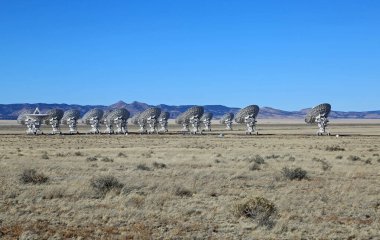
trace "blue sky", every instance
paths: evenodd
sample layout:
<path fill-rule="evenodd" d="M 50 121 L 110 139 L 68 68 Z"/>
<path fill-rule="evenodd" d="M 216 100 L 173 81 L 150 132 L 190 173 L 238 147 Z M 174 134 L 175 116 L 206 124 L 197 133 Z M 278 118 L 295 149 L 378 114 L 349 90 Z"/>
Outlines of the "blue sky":
<path fill-rule="evenodd" d="M 192 0 L 118 1 L 56 1 L 0 0 L 0 80 L 2 84 L 0 103 L 44 102 L 48 103 L 111 104 L 119 100 L 130 102 L 135 100 L 155 104 L 165 103 L 173 105 L 188 104 L 208 105 L 213 104 L 241 107 L 250 104 L 293 110 L 309 107 L 322 102 L 330 102 L 335 110 L 380 110 L 380 0 L 363 0 L 273 1 Z"/>

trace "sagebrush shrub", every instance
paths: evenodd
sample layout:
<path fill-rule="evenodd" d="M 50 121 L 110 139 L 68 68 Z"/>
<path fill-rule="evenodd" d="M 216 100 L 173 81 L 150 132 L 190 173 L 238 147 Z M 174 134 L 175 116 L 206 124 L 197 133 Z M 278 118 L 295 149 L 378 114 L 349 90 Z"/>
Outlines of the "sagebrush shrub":
<path fill-rule="evenodd" d="M 252 219 L 257 222 L 259 226 L 265 226 L 269 228 L 273 227 L 275 222 L 274 221 L 278 215 L 278 211 L 274 203 L 262 197 L 254 197 L 256 198 L 249 199 L 239 203 L 235 204 L 233 210 L 234 215 L 238 217 L 244 217 Z"/>
<path fill-rule="evenodd" d="M 122 189 L 124 185 L 118 181 L 118 179 L 113 176 L 101 176 L 91 180 L 91 185 L 92 187 L 96 192 L 104 194 L 114 189 L 118 190 Z"/>
<path fill-rule="evenodd" d="M 284 167 L 281 172 L 283 176 L 287 179 L 292 180 L 300 180 L 307 179 L 307 171 L 306 171 L 299 167 L 295 168 L 292 168 Z"/>
<path fill-rule="evenodd" d="M 34 169 L 25 169 L 21 175 L 20 176 L 20 180 L 22 183 L 26 183 L 39 184 L 44 183 L 48 181 L 48 177 L 41 173 L 36 173 L 38 172 Z"/>
<path fill-rule="evenodd" d="M 345 149 L 337 145 L 333 145 L 331 146 L 326 146 L 325 150 L 328 151 L 345 151 Z"/>

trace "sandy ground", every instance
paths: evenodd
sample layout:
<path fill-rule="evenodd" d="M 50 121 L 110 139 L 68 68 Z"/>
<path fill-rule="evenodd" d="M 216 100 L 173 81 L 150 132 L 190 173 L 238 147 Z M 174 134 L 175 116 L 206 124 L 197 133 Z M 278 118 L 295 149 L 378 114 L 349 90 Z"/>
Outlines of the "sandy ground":
<path fill-rule="evenodd" d="M 332 136 L 318 137 L 314 135 L 317 127 L 299 123 L 263 123 L 258 125 L 259 136 L 245 136 L 243 126 L 235 126 L 235 131 L 227 132 L 218 124 L 211 133 L 196 136 L 173 134 L 180 128 L 171 125 L 171 133 L 164 135 L 52 135 L 26 136 L 24 127 L 0 123 L 0 238 L 9 239 L 234 239 L 380 239 L 380 124 L 376 122 L 364 123 L 348 122 L 331 124 Z M 273 203 L 278 211 L 272 226 L 259 225 L 257 219 L 235 214 L 236 206 L 240 203 L 256 197 L 262 197 Z M 121 185 L 101 194 L 90 184 L 101 176 L 114 176 Z M 49 178 L 47 182 L 38 184 L 21 182 L 20 177 L 25 169 L 33 169 Z M 299 167 L 307 172 L 307 178 L 299 181 L 286 179 L 282 173 L 284 167 L 295 168 Z M 80 126 L 80 132 L 88 132 L 88 126 Z M 47 134 L 50 130 L 46 125 L 44 130 Z M 257 164 L 257 159 L 265 160 Z M 132 132 L 138 129 L 131 127 Z"/>

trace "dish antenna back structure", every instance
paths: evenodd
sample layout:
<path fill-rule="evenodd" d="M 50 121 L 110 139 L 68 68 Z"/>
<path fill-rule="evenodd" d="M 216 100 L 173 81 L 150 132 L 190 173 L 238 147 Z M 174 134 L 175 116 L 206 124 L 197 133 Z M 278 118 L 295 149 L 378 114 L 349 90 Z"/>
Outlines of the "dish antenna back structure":
<path fill-rule="evenodd" d="M 69 126 L 69 132 L 70 134 L 74 134 L 78 133 L 77 126 L 77 122 L 79 118 L 80 120 L 80 111 L 75 109 L 73 109 L 65 111 L 61 120 L 61 123 Z"/>
<path fill-rule="evenodd" d="M 19 115 L 17 120 L 18 122 L 19 123 L 27 126 L 27 130 L 26 133 L 29 134 L 35 134 L 35 135 L 39 133 L 43 134 L 43 133 L 40 129 L 41 126 L 44 120 L 48 115 L 46 114 L 42 114 L 39 109 L 38 106 L 34 111 L 34 112 L 27 110 L 23 112 Z"/>
<path fill-rule="evenodd" d="M 258 114 L 260 109 L 259 108 L 257 105 L 250 105 L 240 110 L 237 114 L 235 118 L 235 122 L 241 124 L 246 124 L 246 134 L 249 135 L 247 134 L 251 135 L 252 133 L 256 133 L 257 136 L 258 134 L 258 132 L 256 130 L 256 118 Z"/>
<path fill-rule="evenodd" d="M 158 117 L 159 119 L 161 113 L 161 109 L 156 107 L 152 107 L 147 109 L 138 115 L 137 120 L 138 124 L 140 127 L 140 133 L 154 133 L 154 132 L 158 133 Z M 147 128 L 149 124 L 149 129 L 147 129 Z"/>
<path fill-rule="evenodd" d="M 222 124 L 226 124 L 226 130 L 228 130 L 232 131 L 233 129 L 232 130 L 232 125 L 234 117 L 234 114 L 232 113 L 228 113 L 224 115 L 223 115 L 221 119 L 220 118 L 220 123 Z"/>
<path fill-rule="evenodd" d="M 170 113 L 165 111 L 166 112 L 161 112 L 160 117 L 159 115 L 158 121 L 161 127 L 159 131 L 160 132 L 168 132 L 168 121 L 170 117 Z"/>
<path fill-rule="evenodd" d="M 84 123 L 91 126 L 91 128 L 90 133 L 97 134 L 101 132 L 99 130 L 100 122 L 102 119 L 104 112 L 102 109 L 94 108 L 96 109 L 92 109 L 85 114 L 82 119 L 83 123 Z"/>
<path fill-rule="evenodd" d="M 308 113 L 305 118 L 305 122 L 309 124 L 312 124 L 317 123 L 319 128 L 318 132 L 317 130 L 317 135 L 331 135 L 329 134 L 331 133 L 326 131 L 326 127 L 328 126 L 328 121 L 329 123 L 328 117 L 331 111 L 331 105 L 327 103 L 324 103 L 319 105 L 312 108 Z"/>
<path fill-rule="evenodd" d="M 46 125 L 50 124 L 52 128 L 52 134 L 61 134 L 60 128 L 60 124 L 62 117 L 63 119 L 64 111 L 60 109 L 52 109 L 47 112 L 47 116 L 45 119 L 45 123 Z"/>
<path fill-rule="evenodd" d="M 204 129 L 202 130 L 207 131 L 211 131 L 211 121 L 213 117 L 213 113 L 207 112 L 206 113 L 205 112 L 201 118 L 201 122 L 202 121 L 204 125 Z"/>
<path fill-rule="evenodd" d="M 177 124 L 181 124 L 183 127 L 182 132 L 189 132 L 189 125 L 192 124 L 193 128 L 190 133 L 195 134 L 199 131 L 200 120 L 204 112 L 204 108 L 200 106 L 196 106 L 189 108 L 189 109 L 177 117 L 176 122 Z"/>
<path fill-rule="evenodd" d="M 116 126 L 116 133 L 119 134 L 126 134 L 128 133 L 127 128 L 127 121 L 130 116 L 130 112 L 126 109 L 125 108 L 121 108 L 119 109 L 115 109 L 109 112 L 105 118 L 104 117 L 104 122 L 107 127 L 107 128 L 106 132 L 110 134 L 114 133 L 113 126 Z"/>

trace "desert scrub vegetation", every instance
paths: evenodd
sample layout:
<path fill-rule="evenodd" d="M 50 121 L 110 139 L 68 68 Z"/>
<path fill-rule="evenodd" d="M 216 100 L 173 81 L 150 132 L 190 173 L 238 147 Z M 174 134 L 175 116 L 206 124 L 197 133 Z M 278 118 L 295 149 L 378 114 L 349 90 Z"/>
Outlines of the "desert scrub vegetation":
<path fill-rule="evenodd" d="M 261 169 L 260 166 L 260 165 L 265 164 L 265 161 L 263 157 L 259 155 L 257 155 L 253 157 L 250 157 L 247 159 L 246 160 L 252 163 L 249 167 L 250 170 L 252 171 L 256 171 Z"/>
<path fill-rule="evenodd" d="M 361 161 L 361 158 L 359 156 L 351 155 L 347 157 L 348 160 L 355 161 Z"/>
<path fill-rule="evenodd" d="M 345 151 L 345 149 L 337 145 L 333 145 L 331 146 L 326 146 L 325 149 L 327 151 Z"/>
<path fill-rule="evenodd" d="M 160 163 L 155 161 L 155 162 L 152 163 L 152 166 L 157 169 L 162 169 L 167 168 L 167 165 L 163 163 Z"/>
<path fill-rule="evenodd" d="M 93 178 L 90 183 L 91 187 L 99 194 L 104 195 L 108 192 L 112 190 L 118 190 L 118 191 L 122 189 L 124 185 L 118 181 L 118 179 L 113 176 L 101 176 L 99 177 Z"/>
<path fill-rule="evenodd" d="M 114 162 L 114 159 L 107 157 L 103 157 L 102 156 L 101 161 L 106 162 Z"/>
<path fill-rule="evenodd" d="M 82 152 L 78 151 L 76 152 L 74 152 L 74 156 L 84 156 L 84 154 Z"/>
<path fill-rule="evenodd" d="M 315 157 L 311 160 L 315 162 L 321 163 L 322 167 L 321 165 L 323 171 L 326 171 L 331 169 L 333 167 L 324 159 L 320 159 Z"/>
<path fill-rule="evenodd" d="M 275 204 L 265 198 L 261 197 L 256 197 L 254 198 L 248 199 L 241 202 L 237 203 L 233 206 L 233 214 L 237 217 L 244 217 L 249 218 L 253 220 L 260 226 L 264 226 L 268 228 L 272 228 L 275 224 L 275 220 L 278 216 L 278 211 Z"/>
<path fill-rule="evenodd" d="M 307 172 L 308 171 L 301 169 L 303 168 L 298 167 L 296 168 L 292 168 L 284 167 L 283 169 L 282 167 L 281 173 L 284 178 L 290 180 L 299 180 L 308 179 Z"/>
<path fill-rule="evenodd" d="M 96 161 L 99 159 L 95 156 L 91 157 L 87 157 L 86 160 L 86 161 L 91 162 Z"/>
<path fill-rule="evenodd" d="M 47 152 L 43 152 L 41 156 L 42 159 L 49 159 L 48 153 Z"/>
<path fill-rule="evenodd" d="M 38 172 L 34 169 L 25 169 L 20 176 L 20 182 L 26 184 L 30 183 L 35 184 L 40 184 L 45 183 L 48 181 L 48 177 L 41 173 L 36 173 Z"/>
<path fill-rule="evenodd" d="M 136 168 L 137 170 L 150 171 L 151 169 L 145 164 L 138 164 Z"/>
<path fill-rule="evenodd" d="M 176 196 L 185 197 L 189 197 L 193 196 L 194 192 L 191 190 L 185 187 L 179 186 L 177 186 L 174 191 L 174 193 Z"/>

